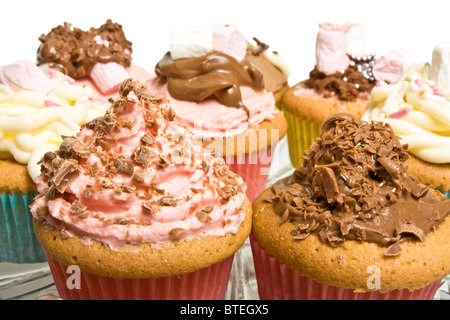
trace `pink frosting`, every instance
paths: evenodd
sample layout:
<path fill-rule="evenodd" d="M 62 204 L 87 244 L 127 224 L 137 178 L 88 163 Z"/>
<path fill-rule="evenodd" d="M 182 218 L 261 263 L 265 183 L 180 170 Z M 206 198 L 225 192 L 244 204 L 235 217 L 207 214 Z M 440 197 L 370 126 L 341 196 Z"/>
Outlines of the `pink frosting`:
<path fill-rule="evenodd" d="M 118 95 L 119 87 L 115 86 L 106 92 L 100 88 L 102 82 L 105 82 L 105 87 L 110 85 L 106 84 L 112 81 L 107 79 L 110 75 L 106 70 L 101 70 L 105 72 L 99 72 L 94 76 L 98 79 L 95 81 L 90 77 L 74 80 L 75 83 L 84 87 L 88 87 L 92 90 L 92 94 L 91 99 L 94 103 L 101 105 L 109 105 L 108 100 L 110 97 L 114 98 Z M 142 67 L 133 64 L 129 68 L 124 69 L 128 73 L 128 77 L 132 78 L 144 83 L 154 76 Z M 123 72 L 117 76 L 123 79 Z M 113 79 L 116 79 L 115 75 Z"/>
<path fill-rule="evenodd" d="M 175 121 L 169 121 L 161 115 L 170 108 L 165 99 L 156 107 L 128 101 L 125 113 L 121 113 L 119 121 L 132 121 L 132 128 L 125 127 L 109 132 L 105 139 L 112 147 L 109 152 L 119 152 L 129 157 L 141 143 L 141 138 L 148 130 L 143 114 L 150 108 L 150 114 L 156 114 L 156 123 L 152 128 L 157 130 L 154 143 L 148 146 L 155 158 L 165 154 L 173 161 L 165 167 L 160 167 L 154 161 L 148 166 L 135 165 L 134 170 L 144 170 L 144 182 L 137 184 L 131 176 L 118 172 L 112 176 L 111 181 L 117 185 L 137 186 L 137 193 L 122 192 L 118 194 L 111 189 L 101 189 L 86 199 L 83 193 L 86 185 L 99 185 L 98 178 L 88 173 L 95 164 L 102 171 L 106 170 L 99 157 L 93 152 L 83 163 L 79 163 L 82 172 L 65 191 L 65 197 L 59 196 L 49 202 L 46 197 L 39 198 L 31 207 L 32 215 L 37 219 L 36 208 L 47 205 L 51 214 L 44 219 L 52 225 L 59 229 L 62 221 L 65 226 L 65 231 L 69 236 L 76 234 L 82 237 L 88 243 L 90 239 L 95 239 L 113 248 L 125 244 L 139 244 L 149 242 L 155 243 L 173 240 L 174 236 L 169 232 L 176 228 L 181 228 L 185 231 L 178 238 L 187 238 L 197 236 L 219 236 L 236 233 L 245 216 L 241 209 L 245 200 L 245 185 L 241 178 L 231 172 L 227 171 L 239 184 L 239 190 L 227 202 L 217 195 L 216 190 L 225 186 L 225 182 L 217 177 L 216 169 L 225 167 L 222 158 L 216 158 L 204 150 L 193 134 Z M 87 218 L 75 218 L 69 211 L 70 203 L 63 199 L 77 199 L 85 205 L 90 213 Z M 211 219 L 206 222 L 200 221 L 196 214 L 201 209 L 211 205 L 215 207 L 208 215 Z M 76 136 L 80 142 L 86 137 L 95 138 L 98 133 L 85 127 Z M 170 196 L 180 201 L 175 206 L 158 205 L 158 201 L 164 196 Z M 144 201 L 153 201 L 157 212 L 149 213 L 142 209 Z M 106 224 L 105 221 L 119 217 L 132 222 L 127 224 Z M 41 175 L 35 181 L 40 192 L 47 186 Z M 164 194 L 152 190 L 151 185 L 164 190 Z M 153 193 L 150 199 L 144 197 L 150 188 Z M 180 150 L 184 150 L 186 156 L 180 157 Z M 205 171 L 204 162 L 208 163 L 208 167 Z M 129 98 L 138 99 L 130 93 Z"/>
<path fill-rule="evenodd" d="M 20 60 L 14 63 L 0 67 L 0 83 L 8 86 L 15 90 L 25 90 L 39 92 L 47 94 L 54 89 L 54 85 L 41 69 L 32 62 L 27 60 Z"/>
<path fill-rule="evenodd" d="M 146 85 L 150 92 L 156 93 L 163 96 L 170 101 L 176 115 L 175 119 L 180 123 L 192 129 L 197 138 L 206 139 L 225 137 L 231 137 L 239 135 L 251 127 L 254 127 L 266 120 L 272 120 L 278 111 L 275 107 L 275 100 L 273 94 L 264 90 L 256 91 L 249 87 L 243 86 L 240 87 L 243 104 L 250 110 L 250 116 L 248 119 L 245 110 L 225 106 L 219 103 L 214 99 L 207 99 L 199 103 L 195 102 L 178 100 L 172 97 L 169 93 L 167 88 L 167 84 L 162 84 L 156 77 L 146 83 Z"/>

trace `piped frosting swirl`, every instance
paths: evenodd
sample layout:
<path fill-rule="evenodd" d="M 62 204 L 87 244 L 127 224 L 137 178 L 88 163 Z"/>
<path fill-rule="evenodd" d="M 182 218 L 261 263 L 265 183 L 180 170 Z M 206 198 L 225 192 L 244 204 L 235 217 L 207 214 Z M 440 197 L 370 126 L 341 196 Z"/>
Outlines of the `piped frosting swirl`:
<path fill-rule="evenodd" d="M 40 195 L 31 208 L 34 218 L 44 220 L 67 236 L 77 235 L 88 242 L 93 239 L 113 247 L 129 244 L 155 243 L 198 236 L 220 236 L 230 233 L 236 233 L 245 215 L 241 209 L 246 198 L 245 191 L 246 187 L 242 179 L 228 169 L 222 158 L 205 151 L 190 131 L 173 121 L 175 114 L 166 100 L 159 96 L 150 95 L 143 85 L 129 79 L 122 83 L 119 98 L 112 103 L 105 115 L 87 123 L 75 137 L 66 137 L 58 151 L 47 153 L 42 160 L 42 173 L 36 181 Z"/>

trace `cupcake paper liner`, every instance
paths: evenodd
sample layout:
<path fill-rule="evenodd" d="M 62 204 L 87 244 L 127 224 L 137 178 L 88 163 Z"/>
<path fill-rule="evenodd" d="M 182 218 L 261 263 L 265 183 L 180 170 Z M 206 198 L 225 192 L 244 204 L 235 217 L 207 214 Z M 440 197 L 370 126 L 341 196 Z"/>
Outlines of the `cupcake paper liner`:
<path fill-rule="evenodd" d="M 272 160 L 273 151 L 276 145 L 273 145 L 269 148 L 248 154 L 248 153 L 238 156 L 230 157 L 226 157 L 225 161 L 232 172 L 237 174 L 247 183 L 247 189 L 246 194 L 252 204 L 257 197 L 257 196 L 265 190 Z"/>
<path fill-rule="evenodd" d="M 233 260 L 233 255 L 223 261 L 191 273 L 175 276 L 160 278 L 124 279 L 105 277 L 90 274 L 80 271 L 75 268 L 69 268 L 53 259 L 47 255 L 47 258 L 59 296 L 65 300 L 217 300 L 224 299 Z"/>
<path fill-rule="evenodd" d="M 450 190 L 446 192 L 442 191 L 443 190 L 437 189 L 450 199 Z"/>
<path fill-rule="evenodd" d="M 303 119 L 291 113 L 284 108 L 283 112 L 287 121 L 288 127 L 289 129 L 287 133 L 288 144 L 289 150 L 289 154 L 292 164 L 294 168 L 298 168 L 302 165 L 303 161 L 300 157 L 303 156 L 305 151 L 308 151 L 311 145 L 320 135 L 320 124 Z"/>
<path fill-rule="evenodd" d="M 298 271 L 294 270 L 279 262 L 267 253 L 251 235 L 250 239 L 254 261 L 259 296 L 261 300 L 433 300 L 441 282 L 442 281 L 438 281 L 418 290 L 411 291 L 407 289 L 397 290 L 393 290 L 385 293 L 381 293 L 377 291 L 362 292 L 355 292 L 351 289 L 346 289 L 319 283 L 311 278 L 300 275 Z"/>
<path fill-rule="evenodd" d="M 44 253 L 38 241 L 35 236 L 32 223 L 32 216 L 30 212 L 29 206 L 33 201 L 34 197 L 38 194 L 31 190 L 28 194 L 23 194 L 19 192 L 12 194 L 8 192 L 0 195 L 0 262 L 21 263 L 37 263 L 46 261 Z"/>

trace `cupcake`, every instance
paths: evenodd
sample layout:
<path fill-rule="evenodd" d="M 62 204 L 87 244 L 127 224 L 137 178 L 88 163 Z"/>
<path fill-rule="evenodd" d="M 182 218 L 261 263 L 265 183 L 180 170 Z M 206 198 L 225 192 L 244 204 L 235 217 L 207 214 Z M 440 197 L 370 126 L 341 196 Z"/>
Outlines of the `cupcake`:
<path fill-rule="evenodd" d="M 288 123 L 289 130 L 287 136 L 291 162 L 295 168 L 299 167 L 302 161 L 301 157 L 309 148 L 311 144 L 320 134 L 320 124 L 328 117 L 336 113 L 348 113 L 358 118 L 362 116 L 369 98 L 370 91 L 376 83 L 372 73 L 375 54 L 366 54 L 362 24 L 347 22 L 343 25 L 337 25 L 326 23 L 320 23 L 316 41 L 316 63 L 314 69 L 309 73 L 309 78 L 296 84 L 287 90 L 283 96 L 280 104 Z"/>
<path fill-rule="evenodd" d="M 97 117 L 105 112 L 105 107 L 92 104 L 89 100 L 89 92 L 84 88 L 74 84 L 63 74 L 58 71 L 44 67 L 40 68 L 33 62 L 26 60 L 22 60 L 0 67 L 0 233 L 0 262 L 25 263 L 45 262 L 45 257 L 41 248 L 34 235 L 29 207 L 37 193 L 36 186 L 33 181 L 40 173 L 40 167 L 37 163 L 46 152 L 57 149 L 62 141 L 62 136 L 75 134 L 79 129 L 81 124 Z"/>
<path fill-rule="evenodd" d="M 121 86 L 118 99 L 113 101 L 105 115 L 87 123 L 75 137 L 66 137 L 58 151 L 46 153 L 42 160 L 42 174 L 35 180 L 40 193 L 31 207 L 35 232 L 46 254 L 59 295 L 64 299 L 223 299 L 227 287 L 233 256 L 247 238 L 251 227 L 251 206 L 245 194 L 245 184 L 240 177 L 230 171 L 222 159 L 205 150 L 190 131 L 173 121 L 175 114 L 168 101 L 160 96 L 149 94 L 142 84 L 128 78 Z M 78 286 L 68 284 L 75 269 L 79 281 Z"/>
<path fill-rule="evenodd" d="M 273 53 L 268 54 L 267 45 L 258 40 L 256 46 L 248 44 L 241 32 L 232 26 L 214 25 L 209 24 L 188 29 L 173 30 L 170 37 L 170 49 L 157 64 L 155 68 L 156 77 L 146 84 L 150 91 L 160 94 L 170 101 L 176 114 L 175 120 L 193 130 L 197 138 L 202 140 L 204 146 L 222 155 L 232 171 L 240 175 L 248 185 L 247 194 L 251 202 L 265 188 L 275 145 L 286 133 L 287 128 L 285 118 L 275 105 L 276 101 L 286 87 L 287 79 L 279 56 Z"/>
<path fill-rule="evenodd" d="M 40 45 L 37 51 L 37 65 L 46 65 L 67 75 L 77 84 L 92 90 L 91 99 L 98 104 L 109 105 L 108 101 L 109 97 L 118 95 L 119 87 L 122 81 L 131 77 L 140 81 L 145 81 L 153 77 L 145 69 L 133 63 L 132 55 L 133 51 L 132 44 L 126 37 L 121 25 L 108 19 L 105 23 L 98 28 L 91 27 L 88 31 L 77 28 L 68 23 L 52 28 L 50 32 L 39 37 Z"/>
<path fill-rule="evenodd" d="M 442 43 L 435 46 L 431 65 L 427 63 L 416 64 L 407 71 L 401 79 L 392 83 L 381 82 L 372 90 L 370 100 L 362 119 L 368 121 L 382 121 L 389 124 L 401 139 L 402 143 L 407 144 L 410 157 L 407 161 L 408 172 L 418 177 L 420 181 L 449 195 L 450 187 L 450 101 L 450 82 L 448 78 L 450 44 Z"/>
<path fill-rule="evenodd" d="M 294 171 L 292 175 L 280 180 L 260 195 L 253 205 L 252 246 L 260 299 L 433 299 L 442 279 L 450 272 L 449 242 L 450 228 L 450 200 L 441 193 L 419 182 L 417 177 L 407 174 L 404 164 L 408 156 L 405 146 L 400 144 L 391 127 L 380 122 L 369 123 L 356 119 L 348 114 L 336 114 L 325 120 L 321 127 L 322 134 L 305 154 L 303 166 Z"/>

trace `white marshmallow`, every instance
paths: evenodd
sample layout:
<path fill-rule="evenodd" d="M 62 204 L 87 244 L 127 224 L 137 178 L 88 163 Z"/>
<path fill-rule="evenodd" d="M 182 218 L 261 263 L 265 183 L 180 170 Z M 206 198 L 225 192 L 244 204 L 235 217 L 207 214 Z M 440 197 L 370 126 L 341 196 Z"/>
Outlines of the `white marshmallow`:
<path fill-rule="evenodd" d="M 8 86 L 14 90 L 23 90 L 40 92 L 46 94 L 50 92 L 54 89 L 54 85 L 41 69 L 33 62 L 26 60 L 20 60 L 14 63 L 0 67 L 0 84 Z"/>
<path fill-rule="evenodd" d="M 213 45 L 214 25 L 205 25 L 189 28 L 176 29 L 171 32 L 169 40 L 169 48 L 171 56 L 173 60 L 202 56 L 213 50 Z"/>
<path fill-rule="evenodd" d="M 120 84 L 126 79 L 129 78 L 129 74 L 123 66 L 117 63 L 113 62 L 107 63 L 96 63 L 92 69 L 90 75 L 92 80 L 100 92 L 104 94 L 110 94 L 118 92 Z"/>
<path fill-rule="evenodd" d="M 432 54 L 432 60 L 430 74 L 430 79 L 435 81 L 436 87 L 446 92 L 446 93 L 450 93 L 450 43 L 438 43 L 435 47 Z"/>
<path fill-rule="evenodd" d="M 365 55 L 365 46 L 364 29 L 362 25 L 356 23 L 346 22 L 345 25 L 349 27 L 348 31 L 346 33 L 346 53 L 351 55 L 360 56 Z"/>
<path fill-rule="evenodd" d="M 226 54 L 235 58 L 236 60 L 241 61 L 245 58 L 247 47 L 247 43 L 245 38 L 241 32 L 234 27 L 226 26 L 218 26 L 214 29 L 213 42 L 213 50 L 220 51 Z"/>

